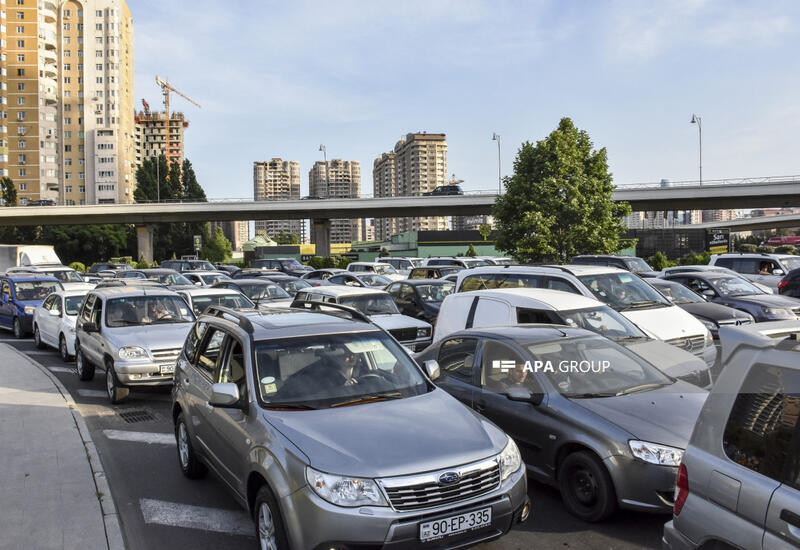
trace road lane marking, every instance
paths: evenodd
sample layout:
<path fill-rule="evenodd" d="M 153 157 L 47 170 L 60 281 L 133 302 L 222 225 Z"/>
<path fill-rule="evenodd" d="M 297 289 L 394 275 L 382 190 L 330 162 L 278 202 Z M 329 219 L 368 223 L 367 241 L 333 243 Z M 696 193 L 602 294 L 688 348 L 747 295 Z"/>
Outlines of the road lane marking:
<path fill-rule="evenodd" d="M 198 529 L 236 535 L 254 536 L 254 529 L 252 520 L 246 512 L 196 506 L 150 499 L 140 499 L 140 506 L 145 523 L 177 527 Z"/>
<path fill-rule="evenodd" d="M 51 367 L 47 367 L 50 371 L 60 373 L 69 373 L 73 374 L 77 373 L 75 368 L 61 367 L 53 366 Z"/>
<path fill-rule="evenodd" d="M 58 352 L 55 350 L 41 350 L 39 351 L 32 351 L 22 352 L 28 355 L 54 355 Z"/>
<path fill-rule="evenodd" d="M 152 444 L 176 445 L 175 435 L 167 433 L 144 432 L 136 431 L 112 430 L 102 430 L 105 437 L 110 439 L 133 442 L 138 442 Z"/>
<path fill-rule="evenodd" d="M 78 389 L 77 392 L 80 395 L 84 397 L 103 398 L 109 397 L 105 391 L 97 390 L 82 389 Z"/>

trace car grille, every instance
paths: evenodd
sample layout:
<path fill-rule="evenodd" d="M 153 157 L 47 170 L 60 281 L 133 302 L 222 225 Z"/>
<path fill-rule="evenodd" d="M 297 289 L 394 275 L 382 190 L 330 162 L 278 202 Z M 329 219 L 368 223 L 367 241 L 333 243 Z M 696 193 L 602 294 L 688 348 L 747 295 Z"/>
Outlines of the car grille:
<path fill-rule="evenodd" d="M 409 328 L 392 329 L 389 331 L 392 336 L 401 342 L 408 341 L 412 341 L 416 339 L 417 333 L 417 328 L 413 327 Z"/>
<path fill-rule="evenodd" d="M 699 336 L 675 338 L 665 341 L 668 343 L 697 355 L 701 355 L 705 346 L 705 336 L 701 335 Z"/>
<path fill-rule="evenodd" d="M 399 478 L 387 478 L 381 481 L 390 503 L 395 510 L 402 511 L 416 510 L 439 506 L 472 498 L 486 493 L 497 487 L 500 481 L 500 473 L 499 466 L 496 460 L 492 459 L 475 465 L 451 470 L 459 473 L 462 477 L 456 482 L 448 485 L 440 484 L 437 478 L 446 471 L 432 474 Z"/>
<path fill-rule="evenodd" d="M 751 319 L 744 319 L 740 318 L 738 319 L 733 319 L 722 321 L 718 323 L 720 326 L 734 326 L 751 324 Z"/>
<path fill-rule="evenodd" d="M 181 348 L 167 348 L 163 349 L 152 349 L 151 352 L 155 362 L 160 365 L 163 364 L 176 364 Z"/>

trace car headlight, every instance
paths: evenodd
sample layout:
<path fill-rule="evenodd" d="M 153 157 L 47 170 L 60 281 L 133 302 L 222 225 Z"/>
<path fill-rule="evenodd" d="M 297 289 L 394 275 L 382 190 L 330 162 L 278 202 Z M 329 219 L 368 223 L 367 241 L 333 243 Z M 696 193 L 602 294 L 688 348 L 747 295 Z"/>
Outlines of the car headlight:
<path fill-rule="evenodd" d="M 778 318 L 793 318 L 794 314 L 790 310 L 783 308 L 774 308 L 764 307 L 763 310 L 766 315 Z"/>
<path fill-rule="evenodd" d="M 710 331 L 714 331 L 718 329 L 718 325 L 713 321 L 699 318 L 698 320 Z"/>
<path fill-rule="evenodd" d="M 677 448 L 641 441 L 637 441 L 631 440 L 629 444 L 632 454 L 637 458 L 649 463 L 676 467 L 680 465 L 684 450 Z"/>
<path fill-rule="evenodd" d="M 500 467 L 501 477 L 501 481 L 506 479 L 512 474 L 519 470 L 522 464 L 521 456 L 517 446 L 513 440 L 509 437 L 508 443 L 501 453 L 498 456 L 498 462 Z"/>
<path fill-rule="evenodd" d="M 117 353 L 121 359 L 136 359 L 147 358 L 148 356 L 147 352 L 143 348 L 134 346 L 127 346 L 119 349 Z"/>
<path fill-rule="evenodd" d="M 711 331 L 711 329 L 708 329 L 705 335 L 705 346 L 708 346 L 713 345 L 714 340 L 713 339 L 713 335 Z"/>
<path fill-rule="evenodd" d="M 417 338 L 425 338 L 430 336 L 431 334 L 431 330 L 430 326 L 425 328 L 419 328 L 417 331 Z"/>
<path fill-rule="evenodd" d="M 375 481 L 371 479 L 333 475 L 320 472 L 310 467 L 306 467 L 306 478 L 309 485 L 318 496 L 335 505 L 346 507 L 354 507 L 367 505 L 378 506 L 388 506 L 380 489 Z"/>
<path fill-rule="evenodd" d="M 25 306 L 24 309 L 24 313 L 30 315 L 32 315 L 35 311 L 35 306 Z"/>

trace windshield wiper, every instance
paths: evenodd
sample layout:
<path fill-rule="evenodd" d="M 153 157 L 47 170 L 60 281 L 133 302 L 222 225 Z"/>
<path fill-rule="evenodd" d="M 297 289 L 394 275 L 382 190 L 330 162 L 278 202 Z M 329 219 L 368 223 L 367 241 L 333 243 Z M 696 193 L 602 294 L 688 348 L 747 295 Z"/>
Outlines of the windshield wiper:
<path fill-rule="evenodd" d="M 265 404 L 263 408 L 270 410 L 317 410 L 318 408 L 306 404 L 298 403 L 278 403 L 274 404 Z"/>
<path fill-rule="evenodd" d="M 580 399 L 612 397 L 618 394 L 608 393 L 583 393 L 581 394 L 564 394 L 565 397 L 570 398 Z"/>
<path fill-rule="evenodd" d="M 626 306 L 619 310 L 624 311 L 641 308 L 645 307 L 659 305 L 664 306 L 668 305 L 656 300 L 643 300 L 630 303 Z"/>
<path fill-rule="evenodd" d="M 665 383 L 649 383 L 636 386 L 617 392 L 617 396 L 629 394 L 646 390 L 659 388 L 668 385 Z"/>
<path fill-rule="evenodd" d="M 388 392 L 386 393 L 374 394 L 340 402 L 330 405 L 331 408 L 354 405 L 390 399 L 397 399 L 402 398 L 402 394 L 399 392 Z"/>

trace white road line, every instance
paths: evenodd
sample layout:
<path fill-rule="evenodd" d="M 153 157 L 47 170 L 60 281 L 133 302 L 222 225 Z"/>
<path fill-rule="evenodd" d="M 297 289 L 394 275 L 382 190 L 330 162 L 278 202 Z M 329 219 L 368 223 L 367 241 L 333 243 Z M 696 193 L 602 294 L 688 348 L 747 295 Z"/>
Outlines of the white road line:
<path fill-rule="evenodd" d="M 22 342 L 22 340 L 21 339 L 13 338 L 0 338 L 0 342 Z"/>
<path fill-rule="evenodd" d="M 53 355 L 57 353 L 55 350 L 42 350 L 40 351 L 33 351 L 23 352 L 27 355 Z"/>
<path fill-rule="evenodd" d="M 63 373 L 70 373 L 75 374 L 76 372 L 75 368 L 62 367 L 58 367 L 54 366 L 52 367 L 47 367 L 50 371 L 54 372 Z"/>
<path fill-rule="evenodd" d="M 108 396 L 105 391 L 97 390 L 82 389 L 78 389 L 77 392 L 80 395 L 84 397 L 102 398 L 106 398 Z"/>
<path fill-rule="evenodd" d="M 102 430 L 105 437 L 110 439 L 134 442 L 138 442 L 152 444 L 176 445 L 176 441 L 173 434 L 165 433 L 144 432 L 136 431 L 111 430 Z"/>
<path fill-rule="evenodd" d="M 198 529 L 236 535 L 245 535 L 254 536 L 254 530 L 253 523 L 248 514 L 243 511 L 235 511 L 182 504 L 150 499 L 140 499 L 140 506 L 145 523 L 177 527 Z"/>

